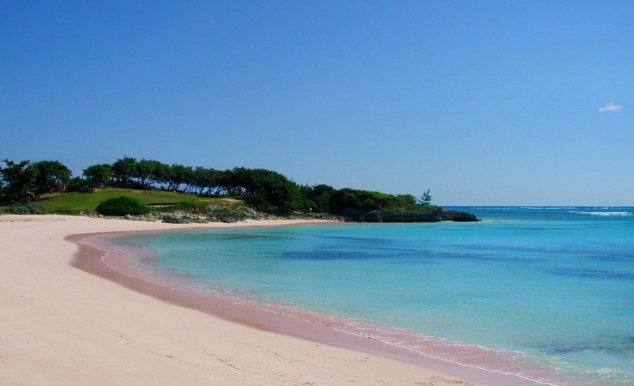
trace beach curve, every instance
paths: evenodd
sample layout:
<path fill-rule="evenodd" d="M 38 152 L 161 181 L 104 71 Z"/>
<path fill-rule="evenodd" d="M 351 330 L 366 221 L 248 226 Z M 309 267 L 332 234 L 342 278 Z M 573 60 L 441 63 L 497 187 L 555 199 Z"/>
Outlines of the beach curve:
<path fill-rule="evenodd" d="M 267 320 L 267 315 L 232 309 L 230 302 L 207 309 L 201 304 L 183 304 L 183 299 L 167 299 L 163 289 L 154 287 L 145 290 L 119 281 L 123 275 L 115 273 L 90 275 L 71 266 L 79 248 L 87 248 L 65 241 L 70 235 L 126 231 L 130 232 L 171 230 L 201 228 L 200 224 L 181 225 L 65 216 L 0 216 L 0 236 L 3 242 L 0 290 L 4 305 L 0 312 L 4 332 L 0 338 L 0 383 L 4 385 L 31 384 L 66 384 L 105 383 L 123 385 L 157 384 L 288 385 L 337 385 L 355 382 L 362 384 L 381 383 L 443 386 L 470 383 L 444 372 L 388 357 L 385 352 L 369 353 L 373 348 L 363 351 L 349 349 L 358 347 L 359 342 L 333 342 L 331 331 L 303 324 L 279 326 L 279 320 Z M 205 228 L 269 226 L 291 226 L 299 223 L 290 221 L 263 221 L 234 224 L 211 224 Z M 74 236 L 68 241 L 76 241 L 84 236 Z M 306 336 L 306 331 L 311 331 L 318 336 Z"/>

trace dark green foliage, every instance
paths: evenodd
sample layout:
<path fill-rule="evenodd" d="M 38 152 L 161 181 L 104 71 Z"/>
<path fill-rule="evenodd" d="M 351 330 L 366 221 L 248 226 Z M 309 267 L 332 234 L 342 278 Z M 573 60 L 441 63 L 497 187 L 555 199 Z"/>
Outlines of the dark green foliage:
<path fill-rule="evenodd" d="M 448 212 L 447 218 L 446 221 L 463 222 L 471 222 L 478 221 L 478 219 L 474 214 L 466 212 L 450 211 L 445 211 Z"/>
<path fill-rule="evenodd" d="M 5 165 L 0 171 L 1 181 L 2 179 L 1 190 L 2 202 L 12 203 L 19 202 L 30 202 L 39 199 L 42 194 L 61 191 L 65 191 L 67 186 L 71 180 L 71 173 L 69 169 L 58 161 L 40 161 L 33 164 L 27 160 L 16 163 L 6 159 L 2 161 Z"/>
<path fill-rule="evenodd" d="M 136 166 L 137 162 L 135 158 L 127 157 L 117 160 L 112 166 L 112 176 L 117 186 L 125 188 L 135 187 L 133 180 L 136 170 Z"/>
<path fill-rule="evenodd" d="M 425 222 L 448 221 L 477 221 L 476 217 L 471 214 L 446 210 L 442 207 L 430 205 L 431 197 L 428 190 L 419 200 L 411 195 L 393 195 L 371 191 L 348 189 L 342 189 L 332 192 L 330 200 L 330 213 L 342 216 L 351 221 L 372 222 Z"/>
<path fill-rule="evenodd" d="M 166 188 L 171 191 L 183 191 L 182 186 L 190 183 L 193 179 L 193 171 L 192 167 L 188 167 L 178 164 L 174 164 L 170 166 L 169 165 L 166 175 L 165 181 L 161 181 L 166 184 Z"/>
<path fill-rule="evenodd" d="M 398 195 L 392 196 L 390 200 L 388 200 L 387 204 L 384 208 L 384 210 L 395 211 L 417 211 L 419 208 L 418 203 L 415 197 L 411 195 Z"/>
<path fill-rule="evenodd" d="M 224 196 L 243 197 L 247 204 L 258 211 L 275 214 L 286 214 L 298 212 L 331 213 L 341 215 L 357 214 L 371 211 L 388 212 L 419 211 L 423 204 L 428 205 L 431 197 L 427 191 L 420 202 L 413 195 L 393 195 L 371 191 L 348 189 L 336 190 L 329 185 L 300 186 L 279 173 L 264 169 L 236 168 L 222 171 L 203 167 L 189 167 L 178 164 L 167 166 L 157 161 L 145 160 L 137 161 L 133 158 L 125 157 L 112 164 L 112 176 L 117 186 L 147 189 L 158 188 L 196 194 L 203 196 Z"/>
<path fill-rule="evenodd" d="M 104 188 L 110 186 L 112 181 L 112 166 L 108 164 L 98 164 L 96 165 L 92 165 L 87 168 L 83 170 L 83 176 L 86 182 L 86 185 L 93 188 Z"/>
<path fill-rule="evenodd" d="M 23 204 L 19 203 L 10 205 L 7 209 L 8 212 L 14 214 L 19 214 L 23 215 L 30 214 L 45 214 L 49 212 L 46 208 L 42 206 L 37 204 L 31 203 Z"/>
<path fill-rule="evenodd" d="M 56 192 L 61 192 L 65 191 L 67 186 L 71 180 L 71 171 L 64 165 L 57 161 L 38 161 L 30 166 L 36 170 L 35 184 L 38 197 L 42 194 Z"/>
<path fill-rule="evenodd" d="M 143 189 L 150 189 L 154 184 L 165 181 L 168 175 L 169 166 L 165 165 L 158 161 L 141 159 L 143 160 L 136 162 L 133 168 L 132 177 L 135 181 L 136 185 Z"/>
<path fill-rule="evenodd" d="M 335 191 L 334 187 L 327 185 L 321 184 L 314 186 L 302 186 L 301 191 L 304 196 L 308 201 L 309 207 L 309 211 L 317 213 L 326 213 L 330 211 L 331 201 L 333 195 Z"/>
<path fill-rule="evenodd" d="M 337 190 L 328 185 L 300 186 L 279 173 L 264 169 L 235 168 L 230 170 L 219 170 L 203 167 L 193 167 L 174 164 L 170 166 L 158 161 L 125 157 L 118 160 L 113 165 L 103 164 L 89 166 L 83 172 L 83 178 L 71 179 L 71 172 L 58 161 L 42 161 L 32 164 L 28 161 L 17 163 L 7 160 L 0 164 L 0 198 L 4 203 L 27 202 L 36 200 L 43 194 L 71 189 L 77 192 L 90 192 L 97 188 L 116 187 L 149 190 L 157 189 L 186 193 L 194 193 L 200 196 L 225 196 L 240 197 L 252 208 L 265 213 L 280 215 L 311 212 L 332 214 L 356 221 L 395 222 L 448 221 L 476 221 L 475 216 L 465 213 L 452 212 L 431 204 L 431 195 L 429 189 L 419 198 L 407 194 L 395 195 L 378 192 L 345 188 Z M 142 214 L 149 210 L 140 201 L 127 197 L 103 201 L 97 209 L 100 213 L 110 215 Z M 179 211 L 202 214 L 210 210 L 206 203 L 182 203 L 161 209 L 167 211 Z"/>
<path fill-rule="evenodd" d="M 36 179 L 37 175 L 37 171 L 31 167 L 30 161 L 26 160 L 16 163 L 6 159 L 2 161 L 5 165 L 0 171 L 3 183 L 2 190 L 2 201 L 7 203 L 24 202 L 29 202 L 37 199 Z"/>
<path fill-rule="evenodd" d="M 118 160 L 110 167 L 111 171 L 111 179 L 115 186 L 123 188 L 134 188 L 148 190 L 160 184 L 161 189 L 167 187 L 171 190 L 177 190 L 178 185 L 182 182 L 187 182 L 176 176 L 172 169 L 175 168 L 155 160 L 149 160 L 143 159 L 138 162 L 135 158 L 127 157 Z M 94 165 L 100 167 L 100 170 L 94 170 L 99 173 L 98 181 L 105 179 L 106 169 L 105 167 L 110 165 Z M 183 181 L 172 183 L 173 179 Z"/>
<path fill-rule="evenodd" d="M 70 181 L 66 187 L 66 192 L 80 192 L 85 193 L 90 192 L 94 192 L 94 188 L 88 184 L 86 182 L 83 178 L 79 177 L 73 177 Z"/>
<path fill-rule="evenodd" d="M 236 168 L 231 171 L 226 171 L 218 181 L 228 193 L 244 197 L 247 203 L 252 207 L 257 210 L 269 213 L 286 214 L 296 211 L 301 211 L 306 210 L 310 207 L 310 203 L 302 194 L 298 185 L 279 173 L 263 169 L 256 169 Z"/>
<path fill-rule="evenodd" d="M 205 195 L 210 194 L 213 189 L 217 186 L 219 175 L 218 171 L 212 169 L 201 167 L 196 167 L 192 172 L 189 180 L 191 184 L 194 188 L 197 194 L 201 195 Z"/>
<path fill-rule="evenodd" d="M 106 200 L 99 204 L 96 210 L 99 214 L 110 216 L 141 215 L 149 212 L 149 208 L 139 200 L 131 197 L 121 196 L 120 197 Z"/>
<path fill-rule="evenodd" d="M 422 205 L 428 205 L 431 203 L 432 197 L 430 193 L 430 189 L 429 189 L 421 196 L 420 200 Z"/>
<path fill-rule="evenodd" d="M 335 191 L 332 196 L 330 205 L 330 209 L 333 213 L 340 214 L 346 214 L 347 212 L 364 211 L 380 211 L 390 207 L 395 206 L 394 200 L 394 196 L 388 194 L 377 192 L 344 188 L 340 190 Z"/>
<path fill-rule="evenodd" d="M 392 222 L 411 223 L 447 221 L 464 222 L 478 221 L 477 217 L 470 213 L 447 210 L 441 207 L 437 206 L 426 205 L 425 207 L 414 211 L 400 211 L 370 212 L 360 213 L 346 217 L 351 221 L 370 222 Z"/>

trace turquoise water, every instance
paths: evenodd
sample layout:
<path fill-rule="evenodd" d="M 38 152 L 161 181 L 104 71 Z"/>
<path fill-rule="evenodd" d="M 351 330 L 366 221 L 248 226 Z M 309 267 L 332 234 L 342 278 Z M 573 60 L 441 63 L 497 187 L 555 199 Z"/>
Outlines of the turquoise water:
<path fill-rule="evenodd" d="M 340 321 L 338 328 L 447 360 L 493 371 L 510 373 L 545 384 L 562 385 L 634 385 L 634 208 L 542 207 L 458 208 L 475 213 L 484 221 L 476 223 L 398 224 L 362 224 L 266 229 L 218 230 L 120 238 L 118 242 L 129 245 L 140 243 L 152 249 L 154 256 L 136 262 L 142 269 L 159 270 L 199 289 L 263 304 L 274 304 L 326 315 Z"/>

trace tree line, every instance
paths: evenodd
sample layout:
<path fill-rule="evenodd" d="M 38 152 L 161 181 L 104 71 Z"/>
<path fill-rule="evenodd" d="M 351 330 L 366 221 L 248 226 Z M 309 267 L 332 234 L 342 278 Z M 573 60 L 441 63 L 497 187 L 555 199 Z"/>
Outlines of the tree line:
<path fill-rule="evenodd" d="M 419 198 L 409 195 L 393 195 L 384 193 L 346 188 L 340 190 L 324 184 L 312 186 L 298 184 L 279 173 L 264 169 L 252 169 L 240 167 L 226 170 L 217 170 L 212 168 L 187 166 L 179 164 L 168 165 L 158 161 L 124 157 L 111 164 L 95 164 L 84 169 L 80 177 L 73 177 L 71 171 L 59 161 L 17 162 L 5 159 L 0 166 L 0 201 L 4 204 L 25 203 L 37 200 L 47 193 L 78 191 L 89 191 L 96 188 L 126 188 L 147 190 L 156 189 L 207 196 L 225 196 L 241 198 L 251 207 L 262 212 L 277 214 L 286 214 L 297 212 L 329 213 L 343 215 L 348 213 L 378 211 L 419 211 L 430 207 L 431 197 L 429 190 Z"/>

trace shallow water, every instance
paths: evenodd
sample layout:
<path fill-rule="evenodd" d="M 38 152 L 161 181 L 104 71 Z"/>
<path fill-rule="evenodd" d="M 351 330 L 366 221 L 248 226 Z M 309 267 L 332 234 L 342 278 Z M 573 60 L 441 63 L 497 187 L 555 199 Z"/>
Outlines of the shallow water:
<path fill-rule="evenodd" d="M 266 229 L 216 230 L 123 237 L 115 241 L 121 245 L 150 248 L 151 255 L 132 261 L 140 270 L 172 276 L 185 285 L 273 307 L 289 307 L 324 315 L 335 328 L 380 340 L 432 356 L 473 367 L 513 374 L 545 384 L 562 385 L 634 385 L 634 208 L 540 207 L 458 208 L 476 213 L 484 221 L 477 223 L 394 224 L 362 224 Z"/>

